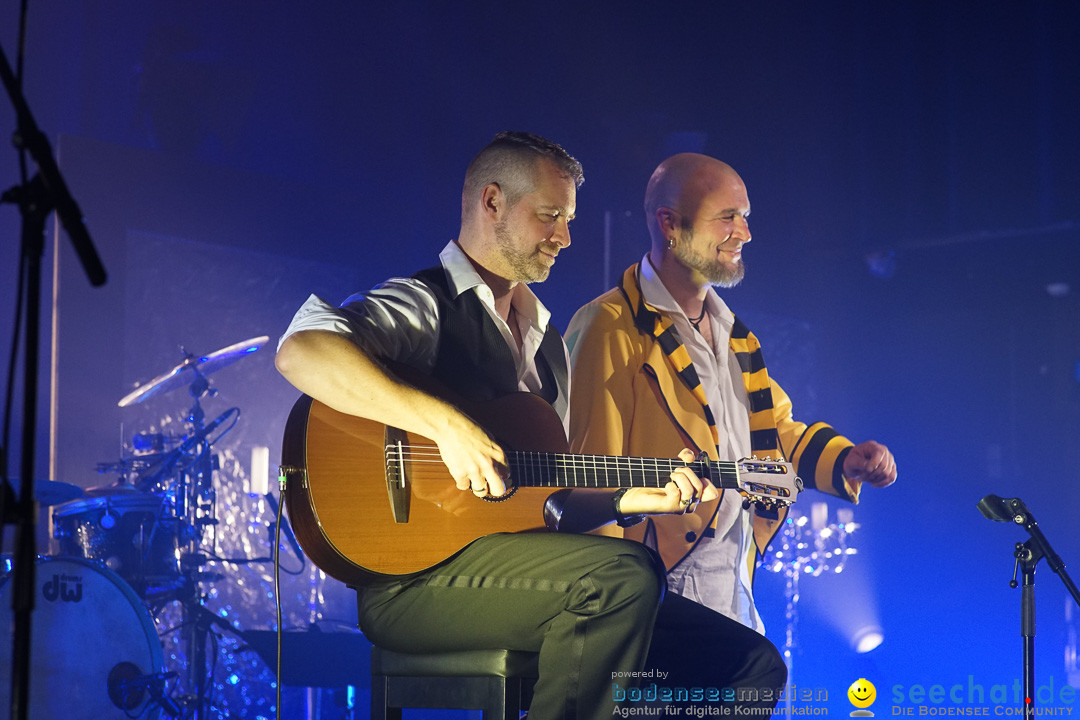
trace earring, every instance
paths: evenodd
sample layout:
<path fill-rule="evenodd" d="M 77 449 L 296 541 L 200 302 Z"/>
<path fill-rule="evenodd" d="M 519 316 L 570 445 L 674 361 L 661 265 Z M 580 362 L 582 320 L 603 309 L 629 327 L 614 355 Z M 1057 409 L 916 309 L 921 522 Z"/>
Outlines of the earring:
<path fill-rule="evenodd" d="M 675 246 L 675 239 L 673 238 L 668 238 L 668 248 L 672 250 Z"/>

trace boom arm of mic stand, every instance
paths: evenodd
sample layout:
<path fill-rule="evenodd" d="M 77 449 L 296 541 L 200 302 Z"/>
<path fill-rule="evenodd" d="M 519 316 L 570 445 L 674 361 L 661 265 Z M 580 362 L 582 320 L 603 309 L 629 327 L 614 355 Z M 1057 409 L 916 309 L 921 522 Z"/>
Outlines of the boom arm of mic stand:
<path fill-rule="evenodd" d="M 33 504 L 33 483 L 37 414 L 38 326 L 40 319 L 41 267 L 45 216 L 53 207 L 72 242 L 92 285 L 102 285 L 105 281 L 105 271 L 82 222 L 81 212 L 71 196 L 55 162 L 47 140 L 37 127 L 5 54 L 0 48 L 0 78 L 11 100 L 17 119 L 16 145 L 27 150 L 38 164 L 39 172 L 32 182 L 22 184 L 18 191 L 23 222 L 22 262 L 26 285 L 25 376 L 21 491 L 19 501 L 16 563 L 13 584 L 14 631 L 12 635 L 11 716 L 16 720 L 23 720 L 28 713 L 31 618 L 33 607 L 35 536 L 36 515 Z"/>
<path fill-rule="evenodd" d="M 1015 576 L 1017 568 L 1023 571 L 1021 605 L 1021 633 L 1023 644 L 1023 684 L 1025 701 L 1022 710 L 1025 720 L 1033 720 L 1034 713 L 1035 610 L 1034 584 L 1036 565 L 1045 556 L 1049 565 L 1063 581 L 1079 605 L 1080 595 L 1064 569 L 1064 563 L 1053 551 L 1030 511 L 1019 498 L 1004 499 L 994 495 L 987 495 L 979 501 L 977 506 L 984 516 L 991 520 L 999 522 L 1013 522 L 1025 528 L 1030 534 L 1029 540 L 1015 545 L 1014 577 L 1010 585 L 1017 588 Z"/>
<path fill-rule="evenodd" d="M 1038 525 L 1030 511 L 1019 498 L 1012 498 L 1005 501 L 1006 506 L 1013 511 L 1013 520 L 1028 531 L 1031 537 L 1031 542 L 1040 554 L 1046 558 L 1047 564 L 1053 572 L 1059 576 L 1076 603 L 1080 607 L 1080 591 L 1065 569 L 1065 564 L 1053 549 Z"/>
<path fill-rule="evenodd" d="M 14 138 L 15 146 L 27 150 L 38 167 L 41 180 L 48 191 L 59 218 L 71 241 L 91 284 L 95 286 L 103 285 L 106 280 L 106 273 L 83 221 L 82 213 L 71 194 L 55 161 L 50 144 L 45 136 L 39 129 L 25 100 L 15 76 L 2 49 L 0 49 L 0 75 L 16 114 L 18 128 Z"/>
<path fill-rule="evenodd" d="M 1046 558 L 1048 566 L 1059 576 L 1076 603 L 1080 607 L 1080 591 L 1065 570 L 1065 564 L 1053 549 L 1030 511 L 1020 498 L 1004 498 L 991 494 L 982 498 L 977 505 L 981 513 L 988 519 L 998 522 L 1012 522 L 1025 528 L 1031 537 L 1028 543 L 1022 545 L 1028 549 L 1032 559 L 1032 573 L 1035 565 L 1042 556 Z"/>

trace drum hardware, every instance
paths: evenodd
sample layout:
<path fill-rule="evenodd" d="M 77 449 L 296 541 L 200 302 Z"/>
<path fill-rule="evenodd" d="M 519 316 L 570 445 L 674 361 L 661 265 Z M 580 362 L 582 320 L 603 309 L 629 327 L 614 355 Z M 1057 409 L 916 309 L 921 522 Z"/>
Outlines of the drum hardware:
<path fill-rule="evenodd" d="M 195 463 L 203 459 L 199 450 L 201 444 L 211 445 L 232 428 L 238 420 L 240 413 L 238 408 L 230 408 L 206 425 L 202 427 L 202 411 L 196 398 L 195 405 L 187 418 L 197 418 L 195 428 L 190 435 L 183 437 L 175 449 L 163 454 L 155 454 L 151 462 L 144 463 L 140 462 L 130 464 L 136 473 L 137 478 L 133 485 L 137 490 L 146 491 L 170 480 L 179 472 L 195 465 Z M 206 439 L 228 420 L 233 420 L 216 438 L 210 440 Z M 204 490 L 211 485 L 206 479 L 210 474 L 199 474 Z M 135 460 L 141 461 L 143 457 L 136 456 Z M 212 455 L 209 462 L 214 462 Z"/>
<path fill-rule="evenodd" d="M 205 671 L 208 659 L 207 646 L 211 645 L 215 655 L 218 650 L 218 642 L 224 631 L 238 638 L 244 638 L 241 630 L 203 606 L 204 597 L 198 586 L 202 573 L 198 573 L 191 577 L 185 577 L 184 584 L 178 589 L 174 599 L 181 603 L 182 613 L 180 623 L 160 633 L 162 637 L 175 633 L 182 633 L 181 638 L 187 648 L 188 667 L 190 679 L 187 693 L 171 698 L 183 711 L 183 718 L 204 718 L 210 709 L 209 687 L 211 678 Z"/>
<path fill-rule="evenodd" d="M 143 699 L 148 695 L 172 718 L 180 715 L 180 707 L 164 694 L 164 688 L 167 680 L 177 677 L 177 672 L 167 672 L 144 675 L 140 668 L 132 662 L 123 661 L 112 668 L 107 679 L 107 691 L 111 702 L 117 707 L 129 713 L 143 705 Z"/>
<path fill-rule="evenodd" d="M 117 472 L 118 482 L 99 491 L 113 503 L 121 497 L 160 498 L 163 511 L 131 541 L 145 551 L 146 542 L 163 544 L 162 536 L 171 544 L 168 572 L 145 577 L 140 573 L 161 568 L 152 547 L 146 560 L 132 574 L 146 603 L 160 610 L 170 602 L 179 602 L 180 623 L 165 634 L 182 630 L 187 659 L 183 695 L 166 696 L 163 683 L 151 683 L 146 686 L 166 713 L 201 720 L 210 712 L 211 669 L 207 671 L 207 642 L 217 645 L 218 628 L 240 636 L 240 631 L 205 607 L 200 584 L 221 581 L 225 575 L 204 570 L 206 563 L 223 559 L 201 550 L 207 542 L 216 542 L 216 494 L 212 479 L 219 462 L 211 447 L 236 425 L 241 411 L 233 406 L 207 423 L 200 399 L 218 394 L 207 376 L 258 350 L 270 338 L 263 336 L 237 343 L 205 356 L 196 356 L 182 349 L 183 360 L 173 368 L 128 394 L 118 402 L 119 407 L 128 407 L 164 393 L 186 386 L 193 403 L 184 417 L 188 431 L 180 437 L 158 432 L 135 433 L 120 462 L 99 465 L 99 472 Z M 98 527 L 97 532 L 114 533 L 125 524 L 121 514 L 114 528 Z"/>
<path fill-rule="evenodd" d="M 125 478 L 122 478 L 113 484 L 107 485 L 93 486 L 84 490 L 85 497 L 101 497 L 121 494 L 138 492 L 137 488 L 127 482 Z M 108 469 L 100 469 L 104 466 L 99 466 L 99 472 L 107 472 L 116 466 L 109 466 Z"/>
<path fill-rule="evenodd" d="M 132 438 L 132 453 L 135 458 L 158 456 L 173 448 L 179 439 L 162 433 L 153 433 L 146 432 L 142 433 L 136 433 Z"/>

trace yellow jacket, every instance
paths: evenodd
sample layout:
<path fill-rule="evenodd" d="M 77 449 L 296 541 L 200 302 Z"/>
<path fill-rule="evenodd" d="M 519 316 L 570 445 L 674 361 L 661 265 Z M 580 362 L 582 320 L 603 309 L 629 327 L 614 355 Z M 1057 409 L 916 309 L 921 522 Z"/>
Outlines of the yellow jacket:
<path fill-rule="evenodd" d="M 571 354 L 573 384 L 570 406 L 570 441 L 572 453 L 673 458 L 685 447 L 705 452 L 714 460 L 736 460 L 740 458 L 718 458 L 716 445 L 702 404 L 680 376 L 675 365 L 689 362 L 684 351 L 667 354 L 651 330 L 653 323 L 670 322 L 642 299 L 637 264 L 626 270 L 618 286 L 577 311 L 565 335 Z M 824 423 L 804 424 L 793 419 L 790 397 L 768 376 L 754 337 L 737 322 L 744 332 L 732 331 L 731 348 L 743 365 L 743 376 L 751 401 L 751 427 L 756 456 L 763 457 L 761 440 L 772 433 L 807 486 L 857 503 L 861 484 L 841 475 L 842 461 L 853 444 Z M 639 540 L 657 549 L 669 570 L 687 556 L 714 523 L 718 500 L 702 504 L 694 514 L 652 516 L 645 522 L 625 530 L 615 525 L 606 526 L 599 532 Z M 752 579 L 757 557 L 762 554 L 776 532 L 787 511 L 772 519 L 755 514 L 753 524 L 756 552 L 750 551 L 746 560 Z M 780 452 L 774 449 L 772 459 L 778 459 Z"/>

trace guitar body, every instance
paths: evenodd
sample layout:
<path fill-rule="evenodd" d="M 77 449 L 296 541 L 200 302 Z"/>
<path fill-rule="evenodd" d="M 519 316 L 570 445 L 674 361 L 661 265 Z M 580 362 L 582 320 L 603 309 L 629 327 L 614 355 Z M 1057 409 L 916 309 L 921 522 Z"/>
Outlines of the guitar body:
<path fill-rule="evenodd" d="M 544 531 L 543 506 L 552 488 L 519 487 L 505 500 L 492 502 L 457 489 L 432 440 L 334 410 L 304 395 L 295 404 L 286 425 L 282 454 L 283 466 L 305 471 L 291 472 L 283 495 L 297 537 L 308 558 L 329 575 L 349 585 L 419 572 L 442 562 L 478 538 L 495 532 Z M 566 453 L 567 444 L 562 423 L 552 408 L 540 398 L 528 393 L 516 393 L 482 404 L 454 402 L 497 439 L 504 448 Z M 407 454 L 392 453 L 387 463 L 387 448 L 399 444 L 412 450 Z M 401 467 L 404 485 L 395 474 Z"/>

